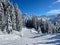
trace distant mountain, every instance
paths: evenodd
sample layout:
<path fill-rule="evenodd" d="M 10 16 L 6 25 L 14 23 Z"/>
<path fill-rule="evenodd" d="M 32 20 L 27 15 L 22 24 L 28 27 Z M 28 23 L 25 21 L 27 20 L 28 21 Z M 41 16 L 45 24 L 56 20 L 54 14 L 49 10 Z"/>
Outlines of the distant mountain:
<path fill-rule="evenodd" d="M 24 19 L 26 20 L 30 19 L 30 20 L 34 17 L 32 16 L 37 16 L 38 18 L 39 21 L 41 18 L 45 21 L 46 20 L 47 20 L 51 21 L 55 19 L 54 18 L 57 16 L 53 15 L 41 15 L 41 16 L 30 14 L 23 14 Z"/>
<path fill-rule="evenodd" d="M 60 23 L 60 14 L 56 15 L 45 15 L 37 16 L 39 21 L 42 17 L 43 21 L 45 21 L 47 20 L 53 23 L 57 23 L 56 22 Z M 23 14 L 24 19 L 27 21 L 29 18 L 31 20 L 33 17 L 34 16 L 36 15 L 30 14 Z"/>
<path fill-rule="evenodd" d="M 58 22 L 60 26 L 60 14 L 58 14 L 56 18 L 56 22 Z"/>
<path fill-rule="evenodd" d="M 53 22 L 51 23 L 56 23 L 57 21 L 60 25 L 60 14 L 56 15 L 54 17 L 54 15 L 50 17 L 52 17 L 49 21 Z"/>

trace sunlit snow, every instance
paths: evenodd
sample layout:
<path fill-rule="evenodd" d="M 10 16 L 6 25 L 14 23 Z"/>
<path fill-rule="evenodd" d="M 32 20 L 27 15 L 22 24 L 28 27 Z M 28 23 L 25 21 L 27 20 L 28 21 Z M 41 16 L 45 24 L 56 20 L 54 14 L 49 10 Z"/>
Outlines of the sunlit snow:
<path fill-rule="evenodd" d="M 60 34 L 38 34 L 34 29 L 30 29 L 24 28 L 22 30 L 23 36 L 21 38 L 20 33 L 20 32 L 13 31 L 13 34 L 2 34 L 4 33 L 0 34 L 0 45 L 60 45 Z M 31 32 L 31 30 L 32 30 L 32 31 Z M 0 31 L 0 33 L 1 33 L 1 32 Z"/>

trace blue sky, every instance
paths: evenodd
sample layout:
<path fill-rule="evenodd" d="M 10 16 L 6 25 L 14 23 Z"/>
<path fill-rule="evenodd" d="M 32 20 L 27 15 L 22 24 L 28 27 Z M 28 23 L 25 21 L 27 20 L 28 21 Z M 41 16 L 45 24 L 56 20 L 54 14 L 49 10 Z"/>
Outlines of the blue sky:
<path fill-rule="evenodd" d="M 14 3 L 17 3 L 19 7 L 23 14 L 24 13 L 30 14 L 41 15 L 54 15 L 60 13 L 60 0 L 10 0 Z"/>

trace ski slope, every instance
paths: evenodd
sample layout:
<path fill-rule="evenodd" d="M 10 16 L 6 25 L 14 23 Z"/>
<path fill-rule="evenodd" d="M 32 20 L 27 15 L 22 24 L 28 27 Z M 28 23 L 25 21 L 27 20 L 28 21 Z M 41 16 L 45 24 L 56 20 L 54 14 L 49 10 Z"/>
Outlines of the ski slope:
<path fill-rule="evenodd" d="M 23 28 L 21 33 L 22 37 L 21 37 L 19 32 L 14 32 L 11 34 L 0 34 L 0 45 L 60 45 L 60 34 L 39 34 L 33 29 L 31 29 Z"/>

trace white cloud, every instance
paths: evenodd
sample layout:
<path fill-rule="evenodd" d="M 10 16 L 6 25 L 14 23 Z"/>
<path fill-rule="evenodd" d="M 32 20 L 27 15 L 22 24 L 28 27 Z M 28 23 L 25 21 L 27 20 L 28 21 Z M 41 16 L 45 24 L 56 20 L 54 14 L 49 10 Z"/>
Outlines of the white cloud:
<path fill-rule="evenodd" d="M 60 0 L 55 1 L 58 2 L 60 2 Z"/>
<path fill-rule="evenodd" d="M 59 3 L 60 3 L 60 0 L 56 0 L 56 1 L 52 3 L 53 4 L 48 7 L 51 7 L 56 4 Z"/>
<path fill-rule="evenodd" d="M 53 4 L 60 3 L 60 0 L 55 0 L 57 1 L 53 2 Z"/>
<path fill-rule="evenodd" d="M 60 13 L 60 9 L 56 10 L 51 10 L 46 13 L 48 15 L 55 15 Z"/>

